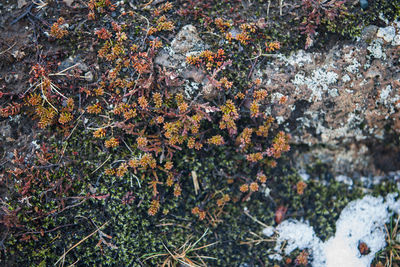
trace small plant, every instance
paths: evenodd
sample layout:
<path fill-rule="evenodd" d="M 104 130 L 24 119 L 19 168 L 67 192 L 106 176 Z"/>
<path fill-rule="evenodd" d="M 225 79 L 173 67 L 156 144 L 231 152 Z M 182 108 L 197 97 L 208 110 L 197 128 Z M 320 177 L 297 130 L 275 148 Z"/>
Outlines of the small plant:
<path fill-rule="evenodd" d="M 314 40 L 313 38 L 316 34 L 316 30 L 323 20 L 327 20 L 331 21 L 336 19 L 341 12 L 345 11 L 344 3 L 347 1 L 345 0 L 338 1 L 334 0 L 302 0 L 302 6 L 303 10 L 306 14 L 305 18 L 301 26 L 302 33 L 306 34 L 306 40 L 305 49 L 309 48 L 313 44 Z"/>
<path fill-rule="evenodd" d="M 217 243 L 213 243 L 209 244 L 198 247 L 196 247 L 199 242 L 207 235 L 208 228 L 199 239 L 193 243 L 191 243 L 192 236 L 189 236 L 183 245 L 176 249 L 172 251 L 163 243 L 164 248 L 167 252 L 166 253 L 162 252 L 151 253 L 143 256 L 143 257 L 147 257 L 143 260 L 146 261 L 156 257 L 165 257 L 161 265 L 162 266 L 166 266 L 171 267 L 180 266 L 180 263 L 182 266 L 199 267 L 208 266 L 204 260 L 209 260 L 211 259 L 216 260 L 216 258 L 197 254 L 197 251 L 211 246 Z"/>
<path fill-rule="evenodd" d="M 60 17 L 51 27 L 50 35 L 55 38 L 60 39 L 61 39 L 68 34 L 68 30 L 65 29 L 65 22 L 64 18 Z"/>
<path fill-rule="evenodd" d="M 400 262 L 400 231 L 399 227 L 400 215 L 398 215 L 396 220 L 392 217 L 390 223 L 385 225 L 386 237 L 386 247 L 377 254 L 376 259 L 378 262 L 374 265 L 376 266 L 389 267 L 394 266 L 398 266 Z M 382 262 L 386 262 L 383 265 Z"/>
<path fill-rule="evenodd" d="M 39 118 L 38 126 L 41 128 L 46 128 L 54 123 L 58 113 L 58 122 L 63 125 L 69 122 L 73 119 L 72 113 L 75 107 L 73 99 L 67 97 L 59 91 L 62 91 L 50 78 L 51 75 L 63 75 L 64 71 L 54 74 L 49 74 L 47 68 L 39 64 L 32 67 L 30 74 L 31 74 L 30 82 L 32 85 L 24 94 L 31 92 L 25 99 L 26 106 L 34 108 L 34 117 Z M 61 106 L 61 108 L 57 110 L 56 106 Z"/>

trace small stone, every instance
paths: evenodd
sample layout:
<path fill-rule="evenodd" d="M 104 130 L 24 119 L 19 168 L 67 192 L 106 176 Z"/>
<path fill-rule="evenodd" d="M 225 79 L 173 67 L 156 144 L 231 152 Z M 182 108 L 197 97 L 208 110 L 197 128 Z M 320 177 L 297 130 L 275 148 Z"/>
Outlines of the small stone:
<path fill-rule="evenodd" d="M 361 8 L 365 10 L 368 6 L 368 1 L 366 0 L 360 0 L 360 4 Z"/>
<path fill-rule="evenodd" d="M 12 74 L 7 74 L 4 79 L 7 84 L 11 84 L 9 83 L 13 82 L 13 78 L 14 78 Z"/>
<path fill-rule="evenodd" d="M 198 37 L 197 29 L 192 25 L 185 25 L 179 32 L 172 42 L 171 46 L 175 53 L 180 53 L 184 54 L 192 50 L 201 44 L 202 42 L 199 36 Z"/>
<path fill-rule="evenodd" d="M 89 82 L 93 81 L 93 75 L 91 71 L 89 71 L 85 73 L 85 79 Z"/>
<path fill-rule="evenodd" d="M 362 30 L 361 37 L 361 39 L 367 42 L 369 42 L 374 38 L 376 33 L 378 29 L 378 27 L 374 25 L 370 25 L 366 27 Z"/>

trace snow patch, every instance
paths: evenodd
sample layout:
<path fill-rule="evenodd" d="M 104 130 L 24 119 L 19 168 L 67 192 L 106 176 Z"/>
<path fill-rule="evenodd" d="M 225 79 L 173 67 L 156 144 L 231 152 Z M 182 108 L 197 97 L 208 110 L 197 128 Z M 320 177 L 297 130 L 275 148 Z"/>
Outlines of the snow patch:
<path fill-rule="evenodd" d="M 343 210 L 336 224 L 336 234 L 325 242 L 322 242 L 316 235 L 312 226 L 306 222 L 302 222 L 295 220 L 286 220 L 275 228 L 278 233 L 275 251 L 279 253 L 290 254 L 293 250 L 298 249 L 302 250 L 307 249 L 310 251 L 313 259 L 312 263 L 312 267 L 369 267 L 376 253 L 385 247 L 385 236 L 384 225 L 387 223 L 394 212 L 400 213 L 400 201 L 395 199 L 398 194 L 388 194 L 385 200 L 383 197 L 375 197 L 368 195 L 361 199 L 350 202 Z M 358 249 L 359 242 L 365 242 L 370 249 L 370 253 L 366 255 L 361 255 Z M 287 243 L 282 252 L 281 247 L 286 241 Z M 263 231 L 270 233 L 271 229 Z M 276 253 L 272 256 L 276 259 Z"/>

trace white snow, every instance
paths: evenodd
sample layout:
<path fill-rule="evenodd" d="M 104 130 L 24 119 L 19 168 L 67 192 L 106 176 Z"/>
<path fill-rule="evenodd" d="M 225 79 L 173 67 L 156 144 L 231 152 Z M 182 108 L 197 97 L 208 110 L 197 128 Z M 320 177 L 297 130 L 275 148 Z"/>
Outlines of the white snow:
<path fill-rule="evenodd" d="M 271 237 L 275 232 L 275 228 L 271 226 L 269 226 L 263 229 L 263 234 L 268 237 Z"/>
<path fill-rule="evenodd" d="M 387 223 L 394 212 L 400 213 L 400 201 L 395 199 L 398 194 L 388 194 L 385 200 L 383 197 L 375 197 L 368 195 L 361 199 L 350 202 L 344 209 L 336 223 L 336 234 L 325 242 L 322 242 L 316 235 L 312 227 L 306 222 L 302 222 L 295 220 L 288 220 L 284 221 L 275 228 L 278 233 L 275 251 L 282 254 L 283 253 L 287 255 L 297 248 L 301 250 L 308 249 L 311 253 L 313 259 L 312 263 L 312 267 L 369 267 L 376 253 L 385 247 L 385 236 L 384 225 Z M 370 249 L 370 253 L 366 255 L 361 255 L 358 249 L 359 242 L 365 242 Z M 282 246 L 286 241 L 287 243 L 282 252 Z M 270 229 L 265 232 L 272 232 Z"/>

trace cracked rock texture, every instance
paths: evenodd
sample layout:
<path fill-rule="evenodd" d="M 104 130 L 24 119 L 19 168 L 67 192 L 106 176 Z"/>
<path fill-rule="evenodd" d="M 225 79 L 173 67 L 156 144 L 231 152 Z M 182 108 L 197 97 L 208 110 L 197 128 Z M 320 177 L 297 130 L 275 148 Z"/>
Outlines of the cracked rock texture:
<path fill-rule="evenodd" d="M 289 56 L 279 54 L 273 59 L 257 67 L 252 79 L 261 78 L 263 86 L 269 91 L 271 101 L 267 109 L 268 115 L 272 115 L 280 126 L 292 135 L 292 142 L 294 150 L 295 166 L 301 171 L 316 163 L 322 163 L 328 166 L 333 175 L 365 176 L 374 176 L 400 169 L 400 150 L 393 142 L 393 135 L 400 134 L 400 23 L 396 22 L 386 27 L 369 26 L 365 28 L 361 37 L 357 41 L 339 43 L 328 51 L 321 53 L 317 52 L 295 51 Z M 209 82 L 205 73 L 198 69 L 187 65 L 185 60 L 188 55 L 199 53 L 207 48 L 193 25 L 186 25 L 179 32 L 168 49 L 164 49 L 157 57 L 155 63 L 171 70 L 185 80 L 184 91 L 188 97 L 195 97 L 200 93 L 207 98 L 204 88 L 207 88 Z M 283 105 L 279 102 L 284 96 L 288 99 Z"/>
<path fill-rule="evenodd" d="M 267 111 L 276 118 L 278 123 L 292 135 L 294 144 L 309 146 L 307 152 L 297 152 L 296 163 L 298 168 L 305 168 L 307 164 L 318 161 L 332 167 L 335 175 L 343 174 L 378 175 L 384 172 L 400 169 L 400 155 L 398 147 L 388 145 L 390 136 L 400 132 L 400 70 L 399 66 L 400 48 L 398 41 L 400 37 L 400 23 L 395 23 L 383 29 L 373 26 L 366 29 L 361 39 L 352 43 L 339 44 L 325 53 L 310 53 L 303 51 L 297 51 L 289 56 L 278 55 L 277 58 L 260 67 L 253 78 L 261 78 L 265 87 L 269 90 L 273 102 Z M 288 100 L 283 104 L 279 104 L 279 99 L 285 95 Z"/>

